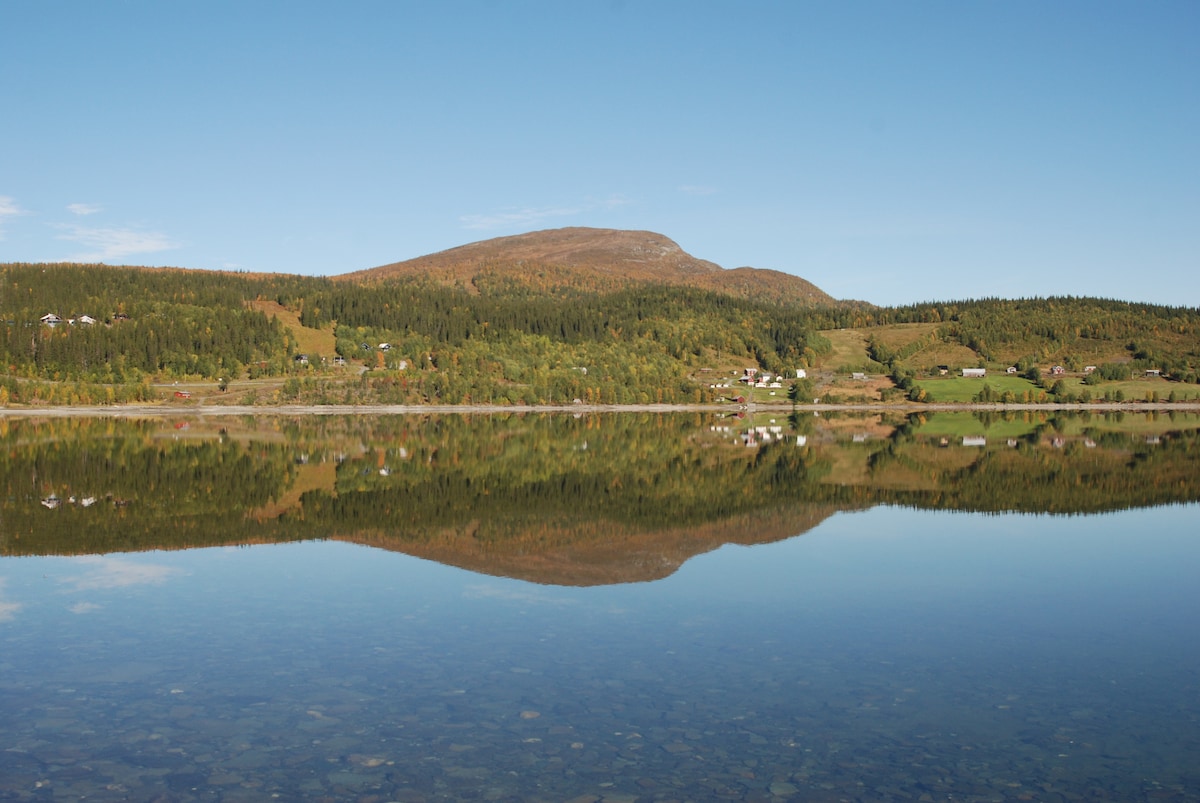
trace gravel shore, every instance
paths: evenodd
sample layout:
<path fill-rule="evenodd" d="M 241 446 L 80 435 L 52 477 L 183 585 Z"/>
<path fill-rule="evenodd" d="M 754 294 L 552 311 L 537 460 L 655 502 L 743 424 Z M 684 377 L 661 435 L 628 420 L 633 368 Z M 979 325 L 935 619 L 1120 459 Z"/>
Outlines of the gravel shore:
<path fill-rule="evenodd" d="M 273 416 L 386 415 L 558 413 L 654 413 L 739 411 L 787 414 L 793 412 L 853 412 L 872 413 L 891 412 L 904 414 L 926 412 L 967 411 L 1011 412 L 1028 411 L 1126 412 L 1159 411 L 1200 412 L 1200 402 L 1152 403 L 1139 402 L 1072 404 L 1038 403 L 990 404 L 908 403 L 810 404 L 793 406 L 789 403 L 773 404 L 737 404 L 551 405 L 516 406 L 480 405 L 297 405 L 251 406 L 200 404 L 181 405 L 165 402 L 156 404 L 97 406 L 52 406 L 38 407 L 16 406 L 0 408 L 0 417 L 158 417 Z"/>

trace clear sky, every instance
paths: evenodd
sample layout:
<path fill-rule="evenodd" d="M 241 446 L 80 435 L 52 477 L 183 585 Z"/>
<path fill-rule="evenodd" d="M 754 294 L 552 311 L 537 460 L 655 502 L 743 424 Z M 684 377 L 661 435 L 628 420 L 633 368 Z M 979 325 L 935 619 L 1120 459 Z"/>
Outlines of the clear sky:
<path fill-rule="evenodd" d="M 803 276 L 835 296 L 889 304 L 988 296 L 1090 295 L 1191 306 L 1200 306 L 1200 1 L 948 2 L 720 2 L 651 0 L 435 2 L 224 2 L 0 1 L 0 261 L 82 261 L 331 275 L 397 261 L 492 237 L 569 225 L 654 230 L 721 266 L 771 268 Z"/>

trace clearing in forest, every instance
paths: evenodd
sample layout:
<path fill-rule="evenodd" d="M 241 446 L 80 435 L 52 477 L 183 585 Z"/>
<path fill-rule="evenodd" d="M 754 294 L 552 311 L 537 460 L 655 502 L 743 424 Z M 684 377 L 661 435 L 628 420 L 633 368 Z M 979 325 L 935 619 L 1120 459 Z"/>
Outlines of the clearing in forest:
<path fill-rule="evenodd" d="M 272 300 L 257 299 L 251 303 L 252 308 L 265 314 L 269 317 L 278 318 L 283 325 L 289 329 L 297 344 L 298 353 L 331 357 L 336 353 L 336 340 L 333 329 L 333 324 L 321 329 L 310 328 L 302 325 L 297 313 Z"/>
<path fill-rule="evenodd" d="M 831 351 L 821 361 L 821 367 L 833 370 L 846 366 L 861 366 L 870 361 L 867 351 L 867 339 L 862 330 L 854 329 L 838 329 L 836 330 L 824 330 L 819 333 L 831 343 Z"/>

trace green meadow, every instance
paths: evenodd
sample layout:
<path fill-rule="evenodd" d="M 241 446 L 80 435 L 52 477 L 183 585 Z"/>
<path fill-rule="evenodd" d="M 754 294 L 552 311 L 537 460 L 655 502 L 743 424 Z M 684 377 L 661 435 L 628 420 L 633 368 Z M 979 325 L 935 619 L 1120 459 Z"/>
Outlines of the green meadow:
<path fill-rule="evenodd" d="M 1019 401 L 1025 401 L 1024 394 L 1029 391 L 1032 401 L 1036 401 L 1045 391 L 1023 377 L 1000 374 L 981 378 L 954 376 L 919 379 L 916 384 L 927 393 L 926 401 L 948 403 L 965 403 L 973 401 L 986 384 L 998 395 L 1011 391 Z"/>

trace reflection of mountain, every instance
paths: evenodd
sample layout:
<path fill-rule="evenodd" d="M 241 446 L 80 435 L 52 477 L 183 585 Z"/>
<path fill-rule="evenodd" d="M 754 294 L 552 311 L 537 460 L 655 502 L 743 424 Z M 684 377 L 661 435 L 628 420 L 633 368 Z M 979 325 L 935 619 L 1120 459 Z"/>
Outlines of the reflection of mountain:
<path fill-rule="evenodd" d="M 185 434 L 162 422 L 105 420 L 0 421 L 0 555 L 87 554 L 330 538 L 392 550 L 479 572 L 547 583 L 584 585 L 651 580 L 669 575 L 691 557 L 729 543 L 760 544 L 804 533 L 835 512 L 886 504 L 950 510 L 1086 513 L 1200 500 L 1200 422 L 1195 417 L 1118 419 L 1038 416 L 995 420 L 977 417 L 796 419 L 748 437 L 705 414 L 684 415 L 364 417 L 299 419 L 269 418 L 194 422 Z"/>
<path fill-rule="evenodd" d="M 698 525 L 642 530 L 620 523 L 598 520 L 581 522 L 574 527 L 557 529 L 546 545 L 537 545 L 535 536 L 486 545 L 475 538 L 478 521 L 469 522 L 463 529 L 448 530 L 429 539 L 414 541 L 395 533 L 359 533 L 334 538 L 403 553 L 484 574 L 516 578 L 537 583 L 584 586 L 651 581 L 669 576 L 689 559 L 727 544 L 751 545 L 774 542 L 807 532 L 837 510 L 831 507 L 799 506 L 767 515 L 756 513 Z"/>

